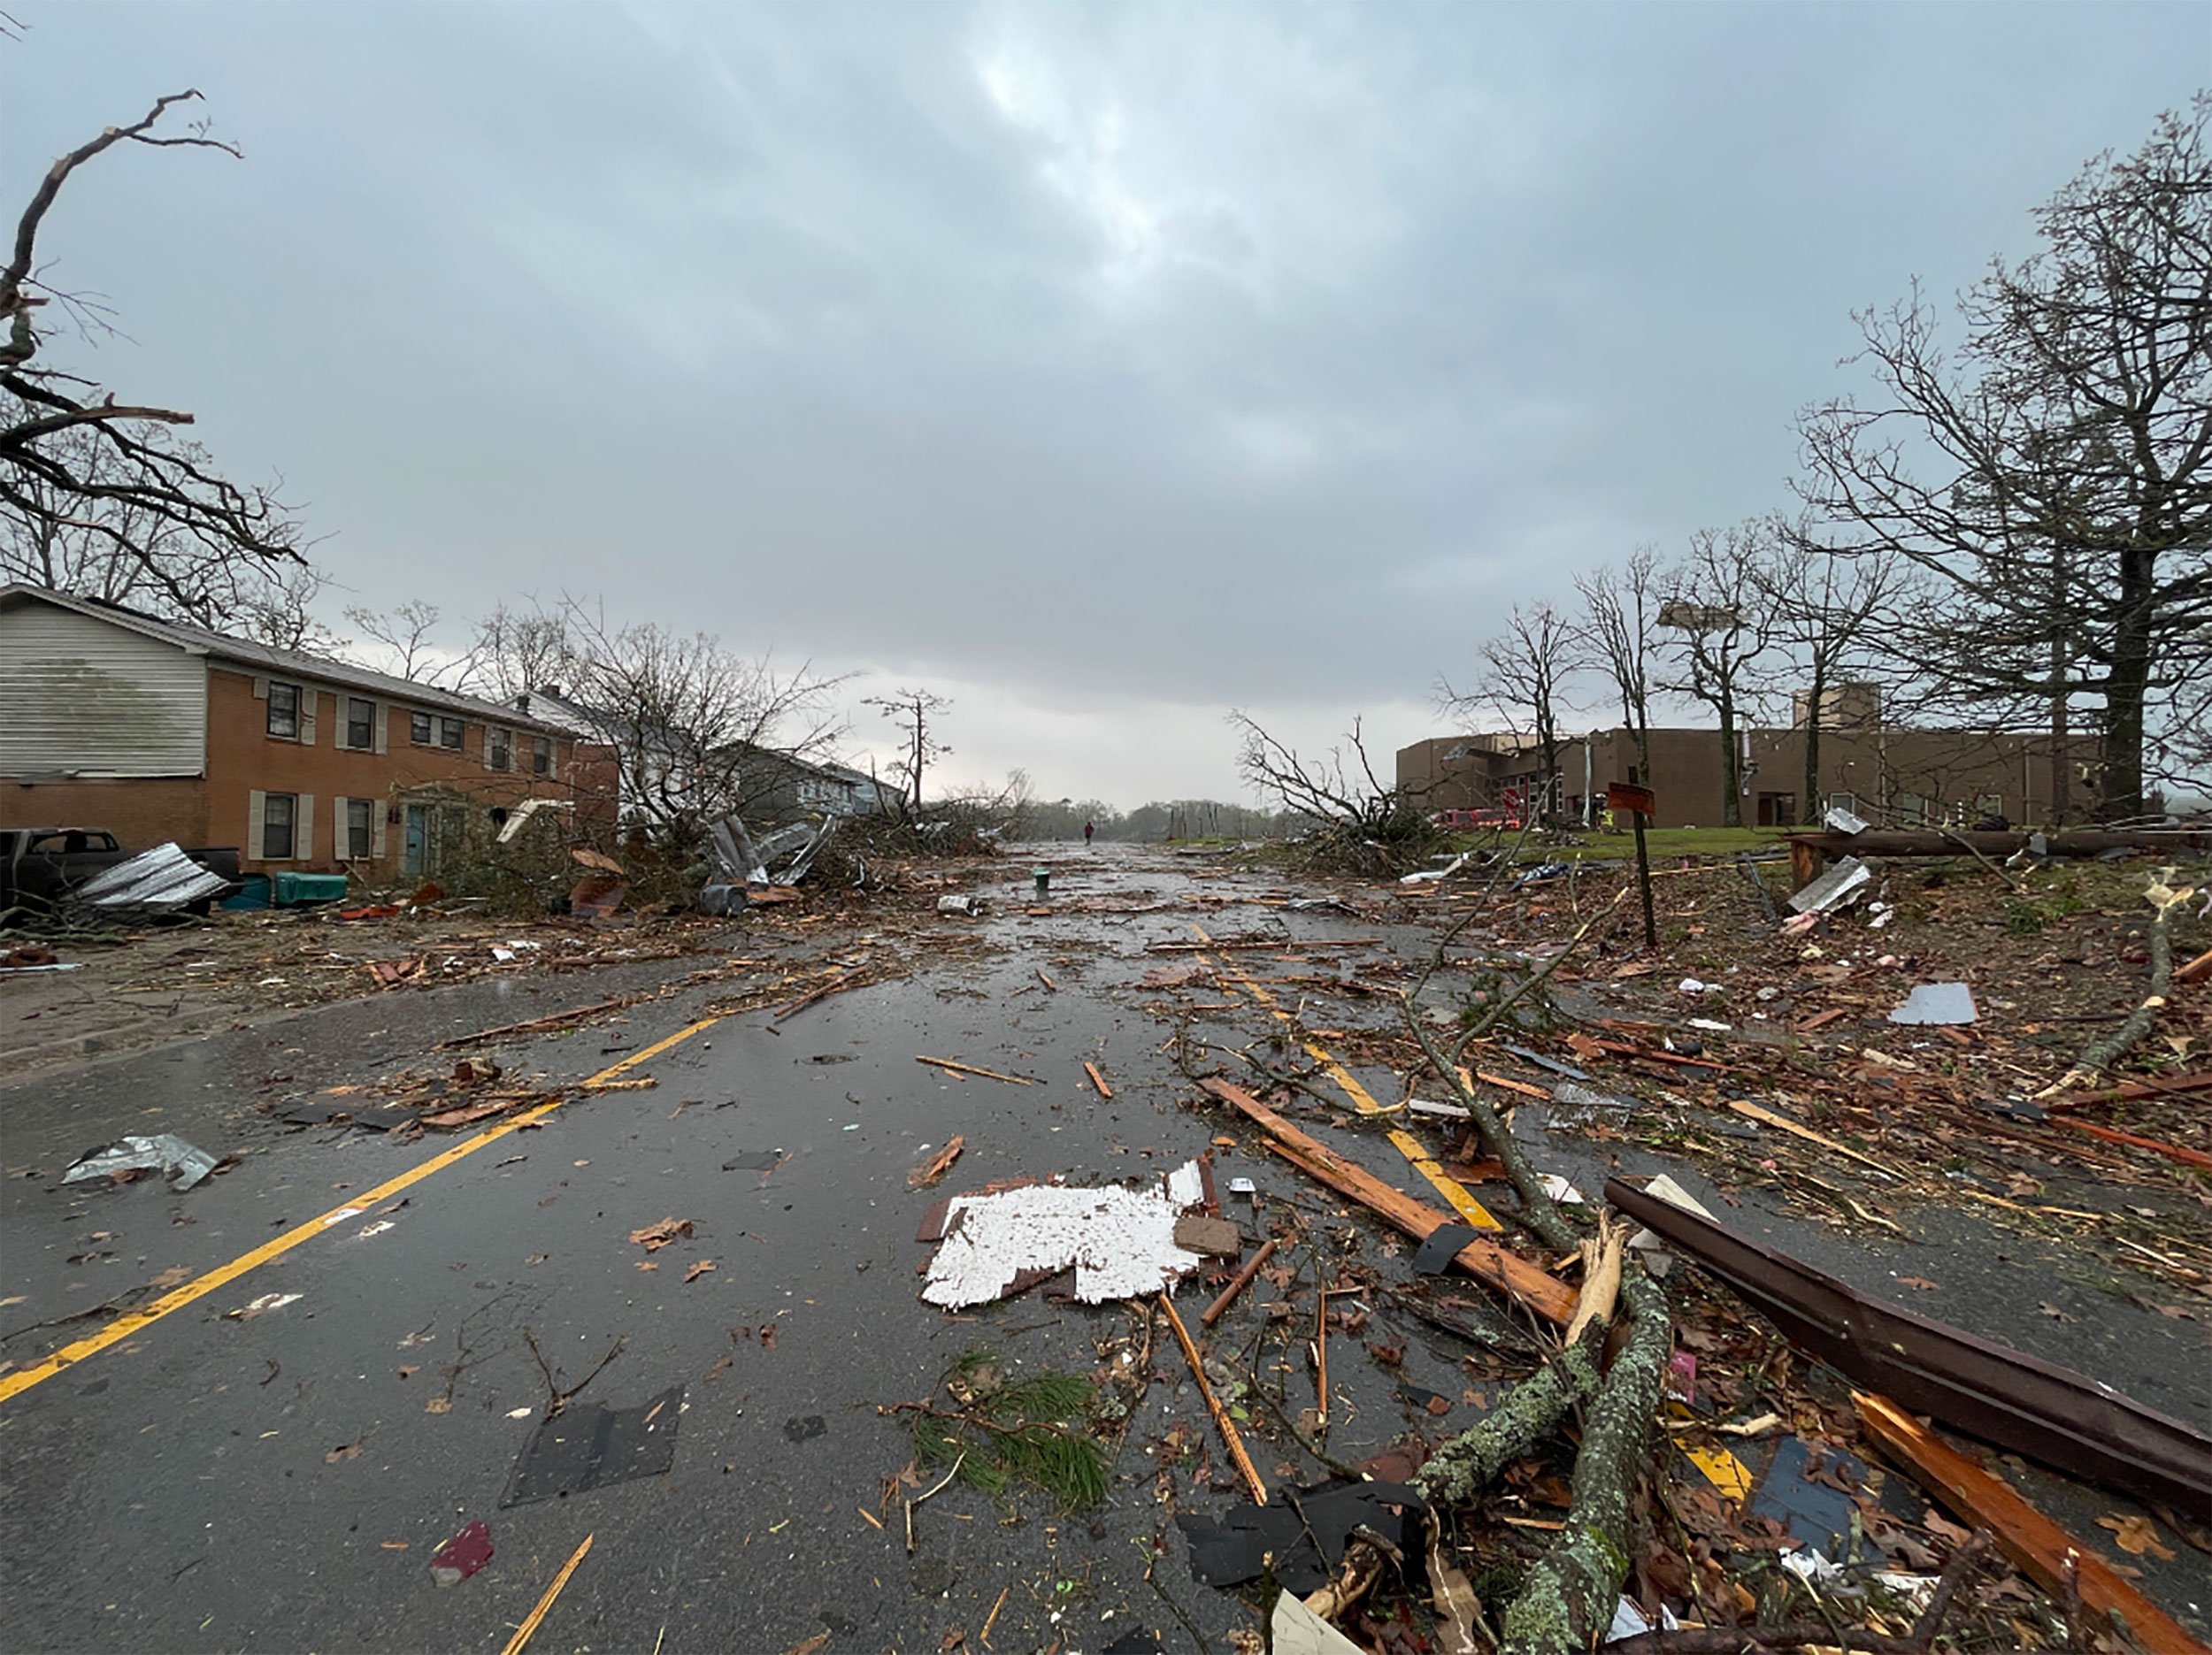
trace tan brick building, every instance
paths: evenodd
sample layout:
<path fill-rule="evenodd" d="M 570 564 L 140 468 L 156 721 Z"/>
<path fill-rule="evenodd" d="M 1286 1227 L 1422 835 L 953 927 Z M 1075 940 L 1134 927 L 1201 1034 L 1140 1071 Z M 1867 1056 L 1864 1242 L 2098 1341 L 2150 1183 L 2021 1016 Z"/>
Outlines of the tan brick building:
<path fill-rule="evenodd" d="M 236 846 L 248 871 L 349 871 L 372 883 L 434 875 L 466 845 L 481 845 L 526 799 L 565 801 L 580 829 L 612 809 L 608 755 L 564 729 L 508 707 L 441 691 L 324 657 L 276 649 L 92 600 L 19 584 L 0 588 L 0 826 L 73 825 L 110 829 L 130 849 L 173 839 L 188 847 Z"/>
<path fill-rule="evenodd" d="M 1876 703 L 1830 703 L 1827 715 L 1839 724 L 1821 730 L 1818 808 L 1843 802 L 1863 816 L 1893 824 L 1969 823 L 1993 812 L 2020 824 L 2052 820 L 2052 743 L 2048 735 L 1884 726 Z M 1724 820 L 1725 764 L 1717 730 L 1672 727 L 1650 730 L 1650 775 L 1640 775 L 1634 736 L 1618 727 L 1561 739 L 1553 787 L 1555 815 L 1567 821 L 1595 820 L 1609 782 L 1641 781 L 1657 794 L 1656 826 L 1717 826 Z M 1396 781 L 1432 810 L 1518 810 L 1545 789 L 1540 753 L 1509 736 L 1490 735 L 1435 737 L 1398 750 Z M 1804 732 L 1793 728 L 1741 731 L 1745 764 L 1740 809 L 1746 824 L 1784 826 L 1803 821 Z M 2070 785 L 2069 819 L 2085 820 L 2095 802 L 2095 741 L 2084 736 L 2072 741 L 2065 766 Z"/>

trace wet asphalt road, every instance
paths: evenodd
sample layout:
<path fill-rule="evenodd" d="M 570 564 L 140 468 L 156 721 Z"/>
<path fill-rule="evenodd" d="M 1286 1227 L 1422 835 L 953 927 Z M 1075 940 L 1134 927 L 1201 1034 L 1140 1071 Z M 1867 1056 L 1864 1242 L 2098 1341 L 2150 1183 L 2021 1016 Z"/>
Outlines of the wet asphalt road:
<path fill-rule="evenodd" d="M 1186 1371 L 1164 1337 L 1105 1506 L 1071 1519 L 1033 1495 L 1004 1506 L 956 1487 L 921 1508 L 917 1551 L 864 1519 L 910 1447 L 878 1405 L 922 1397 L 960 1351 L 987 1343 L 1014 1360 L 1088 1370 L 1134 1315 L 1025 1298 L 956 1319 L 917 1301 L 915 1226 L 935 1196 L 907 1188 L 907 1171 L 956 1132 L 969 1145 L 945 1189 L 1060 1171 L 1087 1181 L 1141 1176 L 1198 1153 L 1219 1131 L 1161 1047 L 1171 1032 L 1134 987 L 1147 939 L 1280 927 L 1304 937 L 1373 933 L 1337 916 L 1251 909 L 1027 919 L 1018 912 L 1027 860 L 982 931 L 992 948 L 829 1000 L 778 1026 L 762 1011 L 718 1021 L 632 1069 L 658 1085 L 577 1100 L 368 1205 L 361 1195 L 472 1138 L 396 1144 L 369 1132 L 279 1131 L 250 1101 L 381 1077 L 446 1034 L 603 998 L 632 982 L 480 985 L 351 1004 L 0 1090 L 0 1329 L 19 1368 L 97 1322 L 30 1328 L 181 1268 L 197 1278 L 332 1212 L 312 1238 L 0 1405 L 0 1560 L 10 1651 L 499 1650 L 583 1538 L 594 1544 L 532 1644 L 540 1650 L 784 1651 L 826 1631 L 830 1651 L 934 1651 L 953 1629 L 974 1641 L 995 1603 L 995 1651 L 1102 1650 L 1139 1631 L 1173 1649 L 1213 1648 L 1248 1615 L 1233 1598 L 1194 1584 L 1146 1450 L 1175 1421 L 1206 1423 Z M 2147 1340 L 2143 1311 L 2024 1260 L 2032 1281 L 1973 1292 L 1967 1325 L 2075 1363 L 2200 1425 L 2212 1415 L 2200 1367 L 2170 1324 Z M 565 1387 L 621 1346 L 572 1406 L 629 1407 L 683 1387 L 671 1471 L 511 1509 L 499 1503 L 549 1398 L 527 1333 Z M 1457 1345 L 1409 1322 L 1405 1378 L 1354 1361 L 1332 1448 L 1350 1459 L 1381 1451 L 1420 1421 L 1432 1437 L 1473 1421 Z M 74 1153 L 123 1131 L 176 1130 L 212 1150 L 252 1149 L 238 1169 L 182 1195 L 150 1182 L 83 1194 L 57 1183 Z M 692 1025 L 704 991 L 499 1053 L 557 1080 L 588 1077 Z M 1189 864 L 1103 848 L 1057 853 L 1054 896 L 1168 894 L 1190 889 Z M 1761 1227 L 1871 1290 L 1913 1268 L 1942 1280 L 1928 1252 L 1847 1248 L 1809 1226 L 1770 1218 Z M 434 1548 L 474 1518 L 490 1524 L 495 1556 L 472 1580 L 440 1591 L 426 1572 Z M 1316 1191 L 1277 1163 L 1235 1153 L 1219 1168 L 1319 1212 Z M 924 1053 L 1039 1077 L 1033 1088 L 949 1077 L 914 1062 Z M 2186 1563 L 2147 1583 L 2185 1617 L 2212 1595 Z M 628 1233 L 664 1216 L 692 1220 L 694 1233 L 649 1256 Z M 1362 1159 L 1411 1193 L 1431 1193 L 1385 1145 L 1360 1140 Z M 1253 1039 L 1268 1023 L 1249 1006 L 1211 1014 L 1218 1038 Z M 2031 1306 L 2057 1293 L 2077 1319 L 2060 1339 Z M 1217 1511 L 1237 1497 L 1177 1476 L 1185 1503 Z M 1454 1399 L 1448 1419 L 1418 1416 L 1406 1382 Z M 1602 1166 L 1548 1142 L 1548 1165 L 1601 1180 Z M 227 1316 L 269 1293 L 298 1297 L 250 1320 Z M 1087 1059 L 1113 1080 L 1110 1103 L 1083 1079 Z M 1939 1256 L 1987 1252 L 1978 1231 Z M 2082 1521 L 2117 1502 L 2079 1495 Z"/>

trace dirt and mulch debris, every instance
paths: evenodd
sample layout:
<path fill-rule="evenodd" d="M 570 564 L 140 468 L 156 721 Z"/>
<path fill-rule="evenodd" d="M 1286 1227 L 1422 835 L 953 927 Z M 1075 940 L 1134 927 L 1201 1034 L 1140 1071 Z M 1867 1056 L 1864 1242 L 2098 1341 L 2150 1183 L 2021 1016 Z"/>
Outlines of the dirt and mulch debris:
<path fill-rule="evenodd" d="M 970 1352 L 925 1399 L 887 1406 L 914 1430 L 915 1454 L 883 1493 L 917 1544 L 916 1508 L 956 1478 L 1000 1492 L 1025 1483 L 1075 1509 L 1141 1452 L 1155 1486 L 1155 1571 L 1179 1528 L 1194 1580 L 1245 1596 L 1256 1622 L 1238 1647 L 1387 1652 L 1786 1650 L 2203 1650 L 2137 1582 L 2212 1546 L 2212 1439 L 2089 1378 L 1870 1297 L 1728 1225 L 1665 1176 L 1585 1190 L 1535 1165 L 1548 1144 L 1639 1147 L 1694 1167 L 1725 1202 L 1752 1191 L 1869 1242 L 1907 1235 L 1926 1210 L 1959 1207 L 2095 1252 L 2160 1337 L 2193 1338 L 2212 1306 L 2210 985 L 2185 975 L 2209 942 L 2203 871 L 2135 861 L 2055 868 L 1922 862 L 1873 870 L 1853 904 L 1792 921 L 1733 863 L 1666 870 L 1660 948 L 1641 947 L 1626 873 L 1564 866 L 1540 879 L 1407 887 L 1388 916 L 1441 938 L 1431 960 L 1406 961 L 1376 939 L 1257 932 L 1193 946 L 1164 941 L 1133 990 L 1164 1020 L 1219 1151 L 1245 1150 L 1299 1176 L 1230 1211 L 1207 1188 L 1190 1209 L 1231 1222 L 1238 1256 L 1165 1260 L 1111 1220 L 1071 1227 L 1057 1209 L 993 1232 L 989 1282 L 948 1304 L 1032 1291 L 1124 1304 L 1094 1314 L 1099 1364 L 1086 1379 Z M 2070 1479 L 2108 1514 L 2069 1531 L 2021 1490 L 2027 1463 Z M 960 1202 L 1024 1220 L 1018 1196 L 1045 1184 L 954 1197 L 922 1230 L 937 1282 Z M 1348 1417 L 1395 1407 L 1402 1424 L 1382 1453 L 1347 1460 L 1330 1443 Z M 1117 1292 L 1066 1293 L 1063 1267 L 1103 1268 L 1141 1264 Z M 1137 1431 L 1150 1387 L 1187 1378 L 1165 1431 Z M 1229 1008 L 1273 1015 L 1239 1045 L 1219 1034 Z M 1396 1090 L 1343 1086 L 1347 1067 L 1395 1075 Z M 1188 1319 L 1168 1295 L 1178 1278 L 1213 1302 Z M 1090 1191 L 1102 1215 L 1146 1191 Z"/>

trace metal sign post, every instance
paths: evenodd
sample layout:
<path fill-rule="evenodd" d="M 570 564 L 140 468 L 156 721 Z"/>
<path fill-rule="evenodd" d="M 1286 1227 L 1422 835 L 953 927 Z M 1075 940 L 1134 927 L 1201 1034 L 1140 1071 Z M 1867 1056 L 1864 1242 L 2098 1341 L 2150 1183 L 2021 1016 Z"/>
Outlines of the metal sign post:
<path fill-rule="evenodd" d="M 1656 950 L 1655 922 L 1646 836 L 1647 818 L 1655 813 L 1655 796 L 1651 789 L 1639 785 L 1613 782 L 1608 785 L 1608 808 L 1633 811 L 1638 870 L 1643 913 L 1647 946 Z"/>

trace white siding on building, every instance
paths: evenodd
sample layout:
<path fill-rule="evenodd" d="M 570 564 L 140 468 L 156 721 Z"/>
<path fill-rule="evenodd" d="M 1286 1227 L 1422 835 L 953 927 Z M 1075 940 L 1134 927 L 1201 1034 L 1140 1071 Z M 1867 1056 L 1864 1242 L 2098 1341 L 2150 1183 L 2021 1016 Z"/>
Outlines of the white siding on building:
<path fill-rule="evenodd" d="M 177 646 L 45 602 L 28 601 L 0 610 L 0 776 L 199 776 L 205 768 L 207 698 L 205 659 Z"/>

